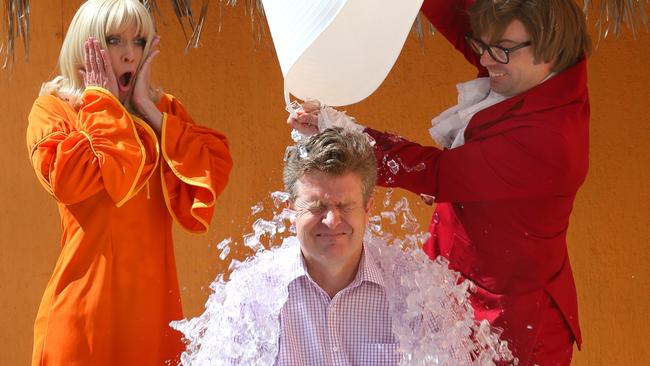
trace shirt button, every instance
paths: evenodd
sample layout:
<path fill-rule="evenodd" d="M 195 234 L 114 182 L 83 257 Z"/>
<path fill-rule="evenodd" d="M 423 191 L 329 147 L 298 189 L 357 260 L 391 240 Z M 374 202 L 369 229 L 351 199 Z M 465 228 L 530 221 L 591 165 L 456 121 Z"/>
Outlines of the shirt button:
<path fill-rule="evenodd" d="M 333 352 L 337 352 L 339 351 L 339 347 L 337 346 L 333 346 L 332 349 Z"/>
<path fill-rule="evenodd" d="M 437 212 L 434 212 L 433 217 L 433 222 L 436 224 L 438 224 L 440 220 L 439 221 L 439 216 Z"/>

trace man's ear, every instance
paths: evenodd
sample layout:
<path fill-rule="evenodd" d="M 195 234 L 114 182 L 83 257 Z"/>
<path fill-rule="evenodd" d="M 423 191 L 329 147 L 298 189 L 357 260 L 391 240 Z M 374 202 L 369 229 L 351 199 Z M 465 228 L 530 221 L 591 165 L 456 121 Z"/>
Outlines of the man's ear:
<path fill-rule="evenodd" d="M 366 213 L 369 214 L 372 210 L 374 207 L 374 197 L 370 197 L 366 206 Z"/>
<path fill-rule="evenodd" d="M 294 210 L 294 205 L 290 198 L 289 200 L 285 201 L 285 208 L 289 209 Z M 291 224 L 295 224 L 295 217 L 294 215 L 290 215 L 290 222 Z"/>

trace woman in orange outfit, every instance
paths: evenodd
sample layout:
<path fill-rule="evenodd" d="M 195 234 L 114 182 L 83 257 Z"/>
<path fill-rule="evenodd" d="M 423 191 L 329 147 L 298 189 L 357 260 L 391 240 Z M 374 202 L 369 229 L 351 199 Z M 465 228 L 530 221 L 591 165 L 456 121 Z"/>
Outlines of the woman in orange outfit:
<path fill-rule="evenodd" d="M 57 202 L 62 222 L 61 253 L 46 289 L 36 318 L 32 365 L 153 365 L 176 364 L 183 347 L 179 334 L 167 326 L 170 321 L 182 317 L 170 226 L 174 220 L 189 232 L 207 232 L 217 197 L 225 187 L 232 164 L 225 135 L 195 124 L 178 100 L 151 87 L 149 77 L 152 59 L 159 53 L 152 18 L 138 0 L 89 0 L 80 7 L 73 19 L 63 44 L 59 60 L 61 75 L 45 83 L 30 113 L 27 140 L 29 155 L 38 179 Z"/>

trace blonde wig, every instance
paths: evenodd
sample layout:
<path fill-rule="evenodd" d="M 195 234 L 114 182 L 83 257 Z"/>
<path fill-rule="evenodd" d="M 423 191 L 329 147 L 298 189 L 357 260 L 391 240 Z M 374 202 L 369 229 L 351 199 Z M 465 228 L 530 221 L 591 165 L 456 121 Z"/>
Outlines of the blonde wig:
<path fill-rule="evenodd" d="M 78 9 L 71 22 L 62 45 L 58 62 L 60 71 L 60 75 L 42 85 L 40 95 L 52 94 L 64 100 L 78 108 L 81 104 L 81 97 L 85 88 L 84 81 L 78 70 L 84 69 L 84 42 L 91 36 L 99 40 L 102 48 L 107 50 L 106 37 L 118 33 L 131 26 L 135 26 L 138 34 L 146 39 L 146 45 L 142 55 L 148 55 L 149 47 L 155 35 L 155 29 L 153 21 L 147 9 L 137 0 L 88 0 Z M 160 97 L 151 92 L 154 102 Z M 142 57 L 141 64 L 146 57 Z"/>

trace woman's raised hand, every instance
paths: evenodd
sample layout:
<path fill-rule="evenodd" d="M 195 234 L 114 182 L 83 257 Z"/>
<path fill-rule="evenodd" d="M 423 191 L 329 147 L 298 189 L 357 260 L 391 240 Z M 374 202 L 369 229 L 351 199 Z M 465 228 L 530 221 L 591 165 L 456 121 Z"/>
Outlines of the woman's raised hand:
<path fill-rule="evenodd" d="M 147 104 L 152 104 L 150 92 L 150 81 L 151 65 L 153 60 L 161 51 L 157 48 L 160 42 L 160 38 L 157 34 L 153 39 L 148 53 L 139 70 L 135 82 L 132 97 L 133 104 L 138 110 L 142 114 L 146 116 L 147 108 Z"/>
<path fill-rule="evenodd" d="M 95 37 L 89 37 L 84 44 L 84 69 L 79 71 L 84 81 L 85 87 L 96 86 L 104 88 L 111 92 L 117 98 L 119 94 L 117 81 L 114 73 L 106 50 L 101 49 L 100 43 Z"/>
<path fill-rule="evenodd" d="M 157 34 L 153 39 L 147 55 L 138 72 L 131 98 L 132 104 L 149 125 L 160 135 L 162 123 L 162 114 L 157 108 L 151 98 L 150 89 L 150 80 L 151 64 L 156 55 L 160 53 L 158 46 L 160 42 L 160 38 Z"/>

